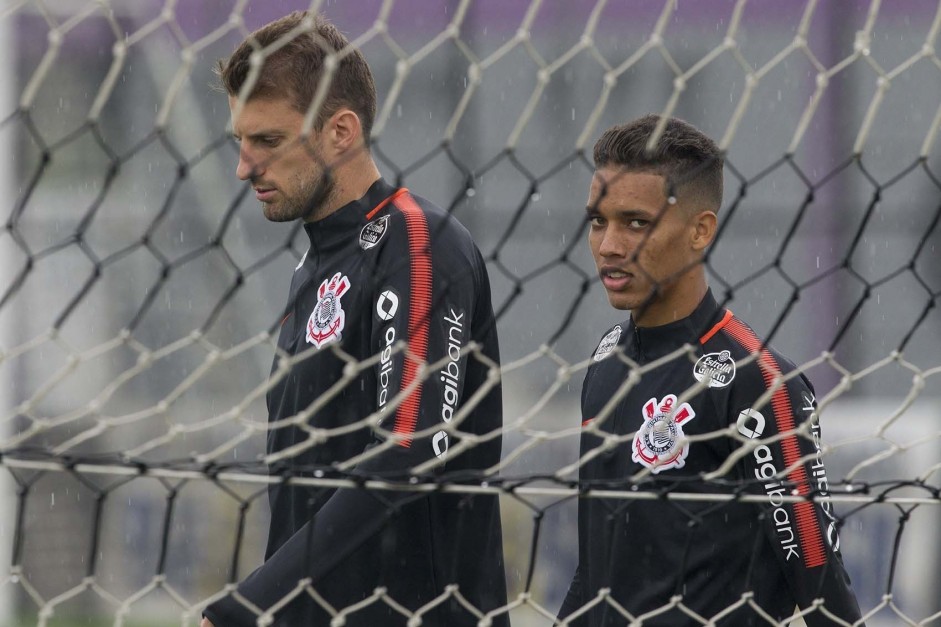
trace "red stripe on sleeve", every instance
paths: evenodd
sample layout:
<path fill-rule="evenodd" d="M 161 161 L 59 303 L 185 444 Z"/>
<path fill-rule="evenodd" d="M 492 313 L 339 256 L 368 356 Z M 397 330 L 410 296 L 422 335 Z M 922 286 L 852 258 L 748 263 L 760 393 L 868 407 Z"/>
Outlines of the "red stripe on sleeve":
<path fill-rule="evenodd" d="M 399 188 L 391 195 L 383 200 L 376 206 L 366 214 L 366 221 L 371 220 L 373 216 L 389 203 L 390 201 L 394 203 L 395 200 L 401 196 L 408 193 L 408 188 Z"/>
<path fill-rule="evenodd" d="M 722 319 L 700 338 L 700 343 L 704 344 L 726 325 L 732 319 L 733 315 L 730 310 L 726 309 Z"/>
<path fill-rule="evenodd" d="M 806 566 L 810 568 L 824 565 L 828 559 L 820 529 L 820 524 L 813 503 L 809 501 L 794 502 L 796 524 Z M 724 332 L 750 352 L 760 351 L 757 360 L 766 388 L 770 389 L 776 378 L 783 375 L 775 358 L 761 343 L 752 330 L 738 319 L 732 317 L 724 327 Z M 796 465 L 801 456 L 798 439 L 796 433 L 792 433 L 780 441 L 786 467 L 793 468 L 786 477 L 796 488 L 799 495 L 804 496 L 810 494 L 811 490 L 804 464 Z M 796 429 L 791 403 L 786 387 L 782 384 L 773 393 L 771 400 L 772 409 L 779 433 L 790 432 Z"/>
<path fill-rule="evenodd" d="M 405 193 L 392 196 L 394 206 L 400 210 L 405 218 L 410 264 L 410 295 L 407 340 L 408 347 L 404 362 L 401 389 L 407 389 L 414 384 L 415 388 L 407 396 L 397 410 L 393 430 L 396 434 L 409 436 L 415 432 L 419 416 L 423 382 L 417 379 L 419 368 L 426 362 L 431 313 L 432 291 L 432 268 L 429 232 L 426 217 L 411 195 Z M 403 447 L 410 448 L 412 441 L 411 437 L 406 437 L 398 442 Z"/>

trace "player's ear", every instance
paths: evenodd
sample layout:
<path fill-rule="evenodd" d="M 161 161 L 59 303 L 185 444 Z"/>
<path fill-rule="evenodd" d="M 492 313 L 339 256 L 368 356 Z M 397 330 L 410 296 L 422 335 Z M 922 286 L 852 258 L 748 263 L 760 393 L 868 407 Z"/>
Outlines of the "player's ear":
<path fill-rule="evenodd" d="M 692 228 L 691 247 L 696 251 L 703 251 L 711 244 L 715 237 L 717 228 L 717 216 L 715 212 L 707 210 L 699 212 L 693 217 Z"/>
<path fill-rule="evenodd" d="M 325 136 L 336 153 L 342 154 L 359 145 L 362 141 L 362 126 L 358 115 L 350 109 L 341 107 L 324 123 Z"/>

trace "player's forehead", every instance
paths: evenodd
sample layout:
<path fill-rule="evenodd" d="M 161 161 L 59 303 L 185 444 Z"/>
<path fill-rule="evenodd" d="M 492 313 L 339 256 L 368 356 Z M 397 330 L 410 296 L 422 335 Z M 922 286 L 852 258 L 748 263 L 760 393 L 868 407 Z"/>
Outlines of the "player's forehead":
<path fill-rule="evenodd" d="M 666 201 L 664 177 L 656 172 L 646 171 L 630 171 L 618 166 L 603 166 L 594 172 L 590 186 L 588 203 L 589 207 L 620 209 L 635 208 L 660 209 Z"/>
<path fill-rule="evenodd" d="M 298 132 L 302 127 L 304 115 L 295 108 L 291 99 L 284 97 L 256 97 L 240 102 L 236 96 L 229 96 L 229 105 L 233 129 L 239 134 L 245 134 L 256 133 L 269 130 L 284 132 Z"/>

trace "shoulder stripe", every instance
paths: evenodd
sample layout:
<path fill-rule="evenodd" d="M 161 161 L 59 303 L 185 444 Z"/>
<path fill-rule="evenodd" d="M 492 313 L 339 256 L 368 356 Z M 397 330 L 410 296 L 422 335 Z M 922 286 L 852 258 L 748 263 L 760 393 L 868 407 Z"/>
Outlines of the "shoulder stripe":
<path fill-rule="evenodd" d="M 796 428 L 793 411 L 787 389 L 781 384 L 772 395 L 771 404 L 777 428 L 779 433 L 792 432 L 779 442 L 783 452 L 785 466 L 792 469 L 786 477 L 796 488 L 799 496 L 806 496 L 812 493 L 804 465 L 797 463 L 801 456 L 797 435 L 793 432 Z M 794 502 L 794 513 L 805 563 L 808 568 L 823 566 L 828 559 L 821 533 L 821 523 L 816 512 L 814 503 L 809 501 Z M 767 390 L 771 388 L 775 379 L 782 375 L 780 367 L 772 354 L 761 342 L 750 328 L 738 319 L 733 316 L 724 326 L 724 332 L 751 353 L 759 351 L 757 362 Z"/>
<path fill-rule="evenodd" d="M 401 390 L 412 389 L 396 412 L 393 432 L 406 437 L 398 442 L 402 447 L 409 448 L 412 442 L 410 435 L 415 432 L 420 411 L 423 381 L 418 377 L 418 371 L 427 358 L 432 296 L 432 267 L 429 232 L 426 216 L 406 189 L 402 188 L 387 200 L 394 199 L 393 204 L 404 215 L 408 242 L 410 279 L 411 283 L 407 340 L 408 348 L 406 353 L 401 385 Z"/>
<path fill-rule="evenodd" d="M 408 194 L 408 189 L 403 187 L 398 189 L 388 197 L 383 200 L 375 207 L 367 213 L 365 219 L 368 221 L 372 219 L 375 215 L 378 212 L 390 202 L 394 202 L 396 199 L 404 194 Z"/>
<path fill-rule="evenodd" d="M 722 319 L 700 338 L 700 344 L 704 344 L 710 340 L 716 333 L 726 326 L 733 316 L 733 314 L 730 310 L 726 309 Z"/>

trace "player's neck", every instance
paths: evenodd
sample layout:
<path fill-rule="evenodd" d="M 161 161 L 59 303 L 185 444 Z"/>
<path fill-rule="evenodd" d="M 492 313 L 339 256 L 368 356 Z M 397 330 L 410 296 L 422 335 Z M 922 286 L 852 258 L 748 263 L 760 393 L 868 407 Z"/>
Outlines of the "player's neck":
<path fill-rule="evenodd" d="M 381 175 L 371 156 L 368 151 L 364 151 L 334 167 L 333 174 L 333 187 L 313 221 L 319 221 L 331 215 L 348 204 L 362 198 Z"/>
<path fill-rule="evenodd" d="M 337 170 L 335 205 L 334 211 L 352 202 L 363 198 L 369 189 L 381 176 L 379 171 L 371 157 L 366 153 L 363 158 L 352 161 Z"/>
<path fill-rule="evenodd" d="M 663 326 L 690 317 L 705 297 L 708 287 L 704 276 L 701 272 L 685 277 L 679 282 L 665 289 L 659 294 L 646 306 L 632 312 L 632 319 L 635 326 L 642 328 L 647 328 Z"/>

